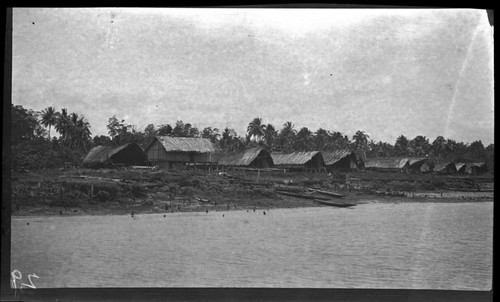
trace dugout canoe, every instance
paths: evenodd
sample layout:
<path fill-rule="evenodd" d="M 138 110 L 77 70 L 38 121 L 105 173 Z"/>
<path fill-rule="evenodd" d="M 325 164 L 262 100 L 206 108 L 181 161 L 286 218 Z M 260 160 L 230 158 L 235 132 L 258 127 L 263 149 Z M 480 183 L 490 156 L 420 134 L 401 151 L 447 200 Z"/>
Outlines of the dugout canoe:
<path fill-rule="evenodd" d="M 350 202 L 341 201 L 335 200 L 326 200 L 316 199 L 316 198 L 313 200 L 321 204 L 337 207 L 351 207 L 357 205 L 356 203 Z"/>
<path fill-rule="evenodd" d="M 327 191 L 316 189 L 309 188 L 309 190 L 310 190 L 317 193 L 329 196 L 336 198 L 341 198 L 346 196 L 344 195 L 339 193 L 328 191 Z"/>
<path fill-rule="evenodd" d="M 298 198 L 309 199 L 327 200 L 329 200 L 329 198 L 324 198 L 319 196 L 315 196 L 310 194 L 303 194 L 290 192 L 282 191 L 278 191 L 277 189 L 276 193 L 287 196 L 296 197 Z"/>

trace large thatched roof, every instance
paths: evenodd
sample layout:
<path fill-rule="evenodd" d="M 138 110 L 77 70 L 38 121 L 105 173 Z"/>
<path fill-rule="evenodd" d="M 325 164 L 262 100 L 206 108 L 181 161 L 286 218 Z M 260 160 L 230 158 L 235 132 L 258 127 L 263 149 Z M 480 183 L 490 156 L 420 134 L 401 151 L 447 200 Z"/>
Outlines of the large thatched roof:
<path fill-rule="evenodd" d="M 365 168 L 386 169 L 401 169 L 407 164 L 410 166 L 416 166 L 420 165 L 424 163 L 428 160 L 426 157 L 394 157 L 390 158 L 386 158 L 366 159 L 364 163 Z"/>
<path fill-rule="evenodd" d="M 325 164 L 326 166 L 332 165 L 346 157 L 351 156 L 355 156 L 353 151 L 352 151 L 346 149 L 342 150 L 337 150 L 333 152 L 327 152 L 321 151 L 322 156 Z"/>
<path fill-rule="evenodd" d="M 184 137 L 157 136 L 150 144 L 146 149 L 146 150 L 152 145 L 155 140 L 158 140 L 167 152 L 187 152 L 210 153 L 215 152 L 215 148 L 210 140 L 204 138 Z"/>
<path fill-rule="evenodd" d="M 373 159 L 366 159 L 364 163 L 365 167 L 365 168 L 386 169 L 401 169 L 408 163 L 409 159 L 407 158 L 379 158 Z"/>
<path fill-rule="evenodd" d="M 217 156 L 218 160 L 218 164 L 224 166 L 248 166 L 259 156 L 267 156 L 271 158 L 268 152 L 262 148 L 257 147 L 255 148 L 248 149 L 241 152 L 233 153 L 219 153 Z"/>
<path fill-rule="evenodd" d="M 317 151 L 310 151 L 308 152 L 296 152 L 288 154 L 278 153 L 271 153 L 271 156 L 275 165 L 302 165 L 306 163 L 312 159 L 315 156 L 321 152 Z"/>
<path fill-rule="evenodd" d="M 109 152 L 108 157 L 112 162 L 130 164 L 143 164 L 147 159 L 146 155 L 141 147 L 137 143 L 131 142 L 116 148 Z"/>
<path fill-rule="evenodd" d="M 144 152 L 138 144 L 134 143 L 127 143 L 127 144 L 114 148 L 107 146 L 97 146 L 91 149 L 83 161 L 83 165 L 89 167 L 95 167 L 93 168 L 108 166 L 112 163 L 135 164 L 142 164 L 146 159 Z"/>
<path fill-rule="evenodd" d="M 424 163 L 429 159 L 425 157 L 411 157 L 409 158 L 408 158 L 410 166 L 423 164 Z"/>
<path fill-rule="evenodd" d="M 438 172 L 442 172 L 450 168 L 455 171 L 457 171 L 456 168 L 455 164 L 452 162 L 439 162 L 441 163 L 436 163 L 433 169 L 433 171 Z"/>
<path fill-rule="evenodd" d="M 486 169 L 486 163 L 484 162 L 469 162 L 471 163 L 466 163 L 465 173 L 473 173 L 474 169 Z"/>
<path fill-rule="evenodd" d="M 112 147 L 106 146 L 97 146 L 93 148 L 92 148 L 84 159 L 83 161 L 83 165 L 86 166 L 92 166 L 105 165 L 108 161 L 108 155 L 113 149 Z"/>

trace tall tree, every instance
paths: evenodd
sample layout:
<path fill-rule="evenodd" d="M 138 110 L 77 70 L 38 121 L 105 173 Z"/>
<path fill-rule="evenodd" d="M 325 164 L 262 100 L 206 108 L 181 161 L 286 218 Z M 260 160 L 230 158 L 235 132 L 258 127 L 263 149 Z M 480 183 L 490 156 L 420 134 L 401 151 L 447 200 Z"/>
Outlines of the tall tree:
<path fill-rule="evenodd" d="M 431 150 L 431 145 L 426 137 L 421 135 L 419 135 L 409 142 L 409 147 L 410 155 L 413 156 L 427 156 Z"/>
<path fill-rule="evenodd" d="M 154 124 L 149 124 L 145 127 L 144 132 L 145 136 L 149 138 L 149 137 L 153 137 L 157 135 L 157 131 Z"/>
<path fill-rule="evenodd" d="M 263 135 L 265 145 L 266 145 L 269 150 L 273 150 L 276 146 L 276 142 L 278 134 L 278 132 L 272 124 L 268 124 L 265 126 L 264 137 Z"/>
<path fill-rule="evenodd" d="M 55 126 L 56 131 L 58 131 L 61 135 L 61 140 L 64 145 L 65 136 L 69 130 L 70 124 L 70 117 L 66 108 L 62 108 L 60 113 L 57 116 L 57 120 Z"/>
<path fill-rule="evenodd" d="M 278 135 L 278 147 L 280 151 L 285 152 L 289 152 L 293 151 L 293 147 L 295 143 L 296 135 L 296 130 L 294 129 L 294 125 L 292 122 L 288 121 L 283 124 L 283 128 L 280 131 Z"/>
<path fill-rule="evenodd" d="M 186 130 L 190 130 L 186 128 L 188 128 L 191 126 L 187 127 L 186 126 L 182 120 L 178 120 L 172 130 L 171 135 L 175 137 L 184 137 L 188 136 L 188 134 Z"/>
<path fill-rule="evenodd" d="M 90 144 L 91 140 L 91 136 L 90 125 L 84 116 L 78 117 L 78 115 L 74 114 L 72 121 L 71 137 L 72 147 L 78 148 L 83 151 L 88 151 Z"/>
<path fill-rule="evenodd" d="M 112 117 L 108 119 L 108 126 L 107 124 L 108 132 L 109 136 L 110 134 L 111 139 L 113 139 L 117 136 L 122 133 L 122 130 L 124 126 L 123 122 L 125 121 L 123 119 L 121 122 L 117 119 L 115 115 L 112 116 Z"/>
<path fill-rule="evenodd" d="M 244 139 L 238 137 L 235 131 L 226 127 L 222 133 L 222 135 L 219 143 L 222 150 L 223 151 L 228 152 L 239 151 L 243 149 L 244 149 L 245 145 L 244 143 Z"/>
<path fill-rule="evenodd" d="M 362 130 L 358 130 L 353 136 L 353 143 L 355 152 L 364 160 L 366 159 L 366 154 L 368 150 L 368 140 L 369 136 L 366 132 Z"/>
<path fill-rule="evenodd" d="M 41 133 L 41 126 L 39 125 L 37 113 L 32 110 L 25 109 L 22 105 L 11 105 L 11 140 L 12 146 L 22 141 L 27 140 L 34 139 L 37 135 Z"/>
<path fill-rule="evenodd" d="M 50 133 L 51 127 L 55 125 L 57 123 L 57 119 L 58 115 L 54 107 L 50 106 L 48 107 L 42 111 L 41 120 L 43 126 L 48 127 L 48 139 L 50 142 L 51 138 Z"/>
<path fill-rule="evenodd" d="M 156 133 L 160 136 L 167 136 L 172 134 L 173 129 L 171 125 L 169 124 L 165 124 L 167 125 L 161 125 L 158 129 Z"/>
<path fill-rule="evenodd" d="M 183 130 L 184 136 L 189 137 L 199 137 L 200 135 L 200 133 L 197 127 L 192 126 L 190 123 L 186 123 L 184 126 L 184 132 Z"/>
<path fill-rule="evenodd" d="M 262 124 L 262 119 L 257 117 L 252 120 L 249 124 L 247 128 L 247 133 L 250 140 L 254 140 L 258 142 L 260 141 L 265 134 L 265 129 L 266 125 Z"/>
<path fill-rule="evenodd" d="M 313 148 L 314 150 L 313 134 L 312 133 L 307 127 L 303 127 L 298 131 L 296 136 L 294 145 L 294 149 L 298 151 L 312 151 Z"/>
<path fill-rule="evenodd" d="M 331 137 L 328 131 L 322 128 L 320 128 L 314 133 L 314 137 L 313 139 L 317 150 L 322 151 L 329 149 Z"/>
<path fill-rule="evenodd" d="M 218 140 L 220 135 L 219 133 L 219 129 L 217 128 L 213 128 L 209 126 L 210 127 L 206 127 L 203 129 L 201 134 L 203 139 L 204 138 L 209 139 L 212 143 L 216 143 Z"/>
<path fill-rule="evenodd" d="M 395 156 L 408 156 L 409 141 L 408 140 L 404 135 L 400 135 L 396 140 L 394 147 Z"/>
<path fill-rule="evenodd" d="M 439 157 L 439 158 L 443 158 L 445 154 L 445 150 L 446 140 L 443 136 L 438 136 L 432 143 L 432 151 L 433 155 Z"/>

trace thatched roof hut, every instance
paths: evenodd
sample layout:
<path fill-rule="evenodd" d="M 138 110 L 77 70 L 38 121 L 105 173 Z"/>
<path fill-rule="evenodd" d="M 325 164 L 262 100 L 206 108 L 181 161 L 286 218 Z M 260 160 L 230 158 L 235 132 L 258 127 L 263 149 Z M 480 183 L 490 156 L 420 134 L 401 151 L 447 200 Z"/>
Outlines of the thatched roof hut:
<path fill-rule="evenodd" d="M 323 157 L 319 151 L 309 151 L 307 152 L 296 152 L 287 154 L 281 153 L 271 153 L 272 160 L 273 160 L 275 167 L 280 168 L 294 170 L 313 170 L 320 171 L 324 165 Z"/>
<path fill-rule="evenodd" d="M 115 148 L 107 146 L 97 146 L 91 149 L 83 161 L 83 165 L 86 167 L 96 168 L 105 167 L 111 167 L 116 164 L 123 165 L 140 165 L 144 164 L 146 160 L 146 156 L 144 152 L 141 147 L 137 144 L 132 142 L 133 143 L 128 143 L 119 147 Z"/>
<path fill-rule="evenodd" d="M 365 168 L 368 169 L 382 171 L 386 171 L 409 172 L 409 171 L 416 172 L 420 172 L 420 168 L 428 159 L 425 157 L 406 157 L 398 158 L 393 157 L 391 158 L 387 158 L 367 159 L 365 162 Z"/>
<path fill-rule="evenodd" d="M 203 138 L 185 137 L 156 136 L 146 148 L 145 151 L 148 161 L 156 163 L 169 163 L 170 167 L 172 164 L 177 163 L 182 165 L 186 163 L 208 163 L 213 162 L 212 155 L 215 151 L 214 146 L 210 140 Z"/>
<path fill-rule="evenodd" d="M 366 169 L 384 171 L 397 171 L 399 172 L 408 171 L 409 165 L 409 158 L 373 158 L 371 159 L 366 159 L 364 164 Z"/>
<path fill-rule="evenodd" d="M 456 173 L 457 172 L 456 165 L 452 162 L 439 162 L 441 163 L 436 163 L 433 170 L 434 172 L 444 174 Z"/>
<path fill-rule="evenodd" d="M 241 152 L 231 153 L 221 153 L 217 154 L 217 162 L 219 166 L 245 167 L 260 168 L 271 168 L 274 164 L 272 158 L 269 152 L 259 146 L 254 148 L 248 149 Z"/>
<path fill-rule="evenodd" d="M 465 173 L 466 165 L 466 163 L 460 162 L 455 162 L 455 166 L 458 173 Z"/>
<path fill-rule="evenodd" d="M 428 160 L 428 158 L 426 157 L 410 157 L 409 159 L 408 157 L 409 169 L 413 172 L 422 172 L 421 169 L 421 168 Z"/>
<path fill-rule="evenodd" d="M 108 155 L 109 159 L 114 163 L 124 164 L 129 165 L 143 165 L 147 159 L 143 149 L 135 142 L 131 142 L 123 145 L 119 147 L 113 149 Z"/>
<path fill-rule="evenodd" d="M 338 150 L 333 152 L 328 152 L 320 151 L 324 161 L 324 163 L 328 170 L 333 171 L 331 170 L 344 171 L 348 171 L 352 169 L 357 169 L 356 156 L 354 152 L 347 149 L 342 150 Z"/>
<path fill-rule="evenodd" d="M 93 148 L 92 148 L 84 159 L 83 161 L 83 165 L 84 167 L 88 167 L 95 168 L 104 167 L 108 165 L 108 155 L 113 149 L 112 147 L 106 146 L 97 146 Z"/>
<path fill-rule="evenodd" d="M 162 136 L 158 136 L 154 138 L 160 142 L 163 148 L 167 152 L 189 152 L 206 153 L 210 153 L 215 152 L 215 148 L 210 140 L 204 138 L 190 137 L 178 137 Z M 155 140 L 153 140 L 149 146 L 153 144 Z"/>
<path fill-rule="evenodd" d="M 487 167 L 485 162 L 472 162 L 466 164 L 465 173 L 470 174 L 478 174 L 487 172 Z"/>

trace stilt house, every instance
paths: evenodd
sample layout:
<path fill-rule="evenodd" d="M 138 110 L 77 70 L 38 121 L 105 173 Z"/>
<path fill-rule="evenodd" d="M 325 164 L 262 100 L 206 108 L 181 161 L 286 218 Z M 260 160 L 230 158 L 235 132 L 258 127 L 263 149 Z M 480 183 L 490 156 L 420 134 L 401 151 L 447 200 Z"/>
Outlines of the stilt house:
<path fill-rule="evenodd" d="M 214 162 L 212 156 L 215 151 L 215 149 L 211 141 L 204 138 L 182 137 L 156 136 L 146 148 L 145 151 L 148 161 L 155 164 L 168 168 L 181 168 L 189 164 L 197 165 L 198 164 L 209 164 Z"/>

